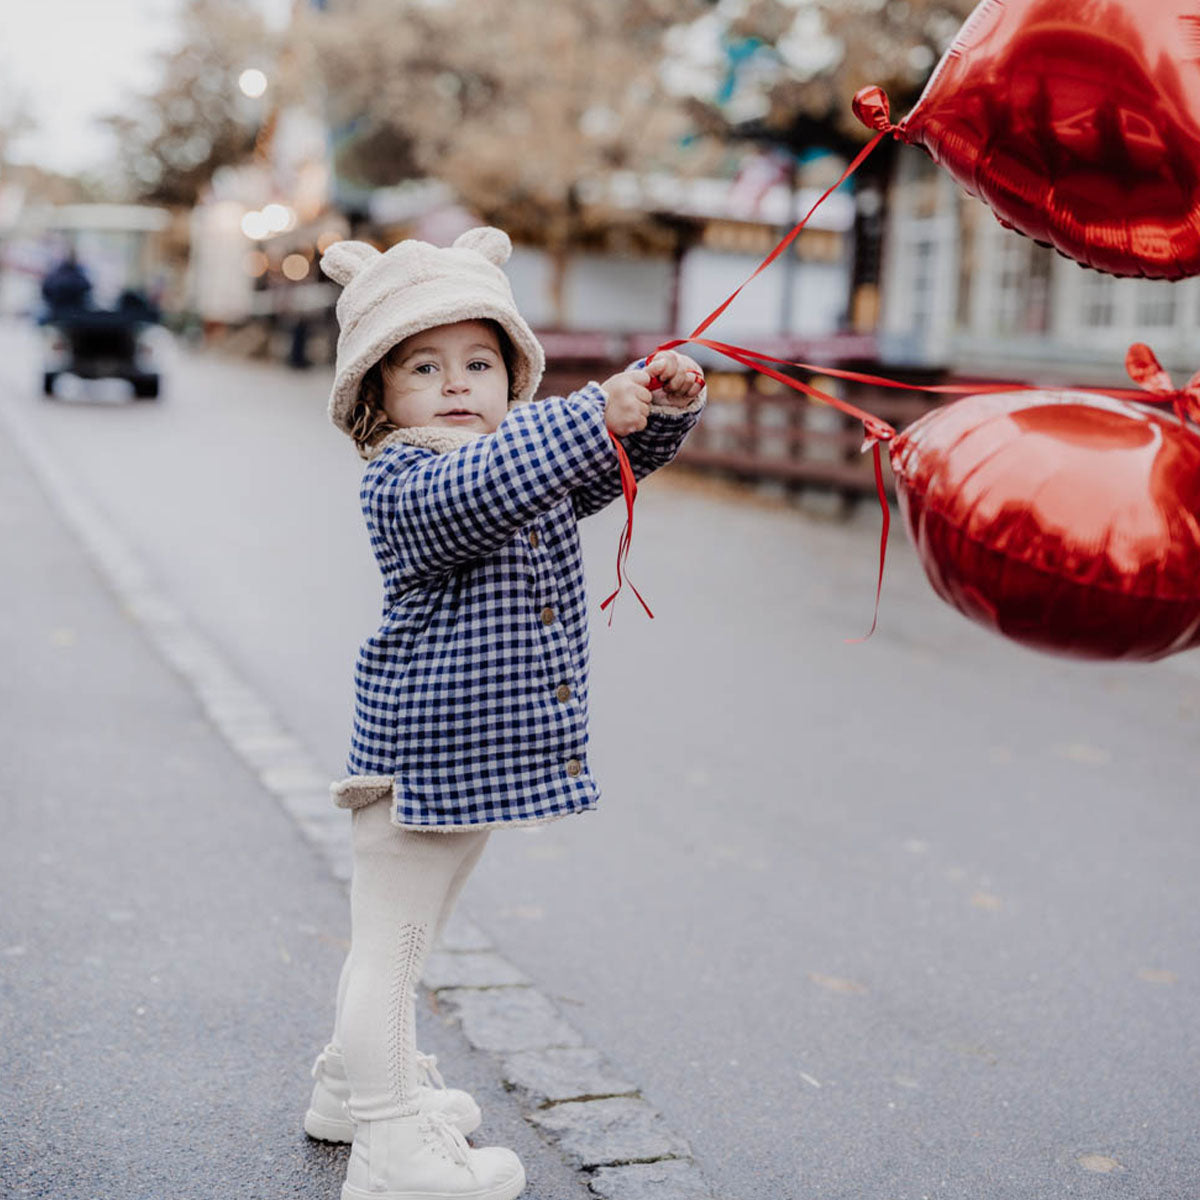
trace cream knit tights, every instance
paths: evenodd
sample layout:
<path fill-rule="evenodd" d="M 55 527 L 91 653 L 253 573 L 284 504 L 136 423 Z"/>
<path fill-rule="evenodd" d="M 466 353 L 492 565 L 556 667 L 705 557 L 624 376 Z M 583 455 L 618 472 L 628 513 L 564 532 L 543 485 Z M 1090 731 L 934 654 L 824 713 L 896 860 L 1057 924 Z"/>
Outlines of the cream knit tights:
<path fill-rule="evenodd" d="M 359 1122 L 382 1120 L 416 1113 L 415 991 L 425 959 L 450 914 L 458 895 L 487 842 L 489 829 L 448 833 L 404 830 L 392 825 L 388 800 L 367 805 L 353 812 L 353 877 L 351 889 L 352 945 L 340 978 L 334 1042 L 341 1047 L 351 1091 L 349 1112 Z"/>

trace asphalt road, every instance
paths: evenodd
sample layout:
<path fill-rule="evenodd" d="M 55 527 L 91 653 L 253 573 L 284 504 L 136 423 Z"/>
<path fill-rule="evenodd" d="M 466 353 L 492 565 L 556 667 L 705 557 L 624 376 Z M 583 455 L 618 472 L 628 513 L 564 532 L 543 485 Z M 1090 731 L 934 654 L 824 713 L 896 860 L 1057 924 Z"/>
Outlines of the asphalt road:
<path fill-rule="evenodd" d="M 606 792 L 600 812 L 493 842 L 463 897 L 470 914 L 693 1145 L 698 1163 L 724 1194 L 749 1200 L 883 1200 L 1101 1197 L 1194 1200 L 1200 1195 L 1200 810 L 1200 757 L 1194 748 L 1200 672 L 1186 657 L 1151 666 L 1094 666 L 1037 656 L 977 630 L 935 600 L 899 533 L 893 538 L 879 631 L 866 645 L 846 645 L 870 623 L 878 520 L 868 510 L 841 524 L 669 470 L 642 490 L 632 566 L 658 617 L 651 623 L 626 599 L 610 630 L 597 611 L 593 637 L 593 763 Z M 0 330 L 0 401 L 43 438 L 179 601 L 336 776 L 343 772 L 354 651 L 377 617 L 379 586 L 357 513 L 358 458 L 323 416 L 328 376 L 180 354 L 161 404 L 132 404 L 113 394 L 47 401 L 38 397 L 36 349 L 24 329 Z M 585 525 L 585 549 L 595 604 L 609 589 L 621 514 L 612 510 Z"/>

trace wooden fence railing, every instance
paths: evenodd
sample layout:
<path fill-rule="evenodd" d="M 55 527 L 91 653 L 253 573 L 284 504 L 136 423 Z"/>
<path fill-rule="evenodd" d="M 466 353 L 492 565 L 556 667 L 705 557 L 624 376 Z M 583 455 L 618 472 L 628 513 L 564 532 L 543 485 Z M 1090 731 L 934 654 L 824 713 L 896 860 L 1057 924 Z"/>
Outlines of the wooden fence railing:
<path fill-rule="evenodd" d="M 766 377 L 748 374 L 709 373 L 709 403 L 703 420 L 691 433 L 676 461 L 693 467 L 710 469 L 751 481 L 770 480 L 797 488 L 814 487 L 839 491 L 847 500 L 876 491 L 871 455 L 862 454 L 863 430 L 860 422 Z M 925 392 L 902 392 L 865 385 L 846 384 L 828 377 L 806 376 L 806 381 L 879 417 L 899 430 L 941 402 Z M 885 482 L 892 491 L 891 473 L 885 468 Z"/>
<path fill-rule="evenodd" d="M 693 468 L 716 471 L 752 482 L 770 480 L 798 489 L 810 487 L 836 491 L 849 501 L 876 491 L 871 456 L 862 454 L 862 424 L 831 407 L 810 400 L 775 380 L 747 371 L 708 368 L 709 403 L 705 416 L 689 437 L 676 461 Z M 664 339 L 621 338 L 600 334 L 541 334 L 549 360 L 543 394 L 563 394 L 590 378 L 601 380 L 649 352 Z M 835 335 L 828 338 L 755 346 L 761 351 L 786 358 L 852 368 L 918 384 L 940 381 L 933 374 L 913 375 L 873 363 L 874 339 L 859 335 Z M 935 395 L 839 381 L 827 376 L 804 375 L 806 381 L 885 420 L 898 430 L 941 402 Z M 885 466 L 886 485 L 892 489 L 891 473 Z"/>

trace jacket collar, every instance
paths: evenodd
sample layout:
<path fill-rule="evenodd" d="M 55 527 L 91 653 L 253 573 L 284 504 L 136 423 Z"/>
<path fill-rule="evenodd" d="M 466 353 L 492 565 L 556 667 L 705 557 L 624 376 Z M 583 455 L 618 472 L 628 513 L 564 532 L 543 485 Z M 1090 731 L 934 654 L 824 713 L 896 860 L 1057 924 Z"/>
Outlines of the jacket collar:
<path fill-rule="evenodd" d="M 408 445 L 432 450 L 436 453 L 446 453 L 460 448 L 482 435 L 474 431 L 445 427 L 407 427 L 393 431 L 369 448 L 367 452 L 368 461 L 372 460 L 390 446 Z"/>

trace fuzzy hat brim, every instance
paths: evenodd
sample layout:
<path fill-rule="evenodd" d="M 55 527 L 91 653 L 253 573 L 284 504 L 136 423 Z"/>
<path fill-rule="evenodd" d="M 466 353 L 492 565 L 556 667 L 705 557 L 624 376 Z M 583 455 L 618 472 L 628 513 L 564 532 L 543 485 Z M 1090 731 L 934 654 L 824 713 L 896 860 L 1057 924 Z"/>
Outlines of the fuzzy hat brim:
<path fill-rule="evenodd" d="M 467 231 L 452 247 L 440 248 L 415 240 L 402 241 L 383 253 L 363 242 L 337 242 L 325 252 L 320 265 L 327 275 L 345 285 L 336 310 L 340 327 L 334 384 L 329 403 L 330 420 L 348 434 L 363 377 L 392 347 L 412 335 L 440 325 L 469 320 L 495 320 L 506 332 L 514 349 L 509 385 L 511 403 L 532 400 L 545 370 L 545 352 L 516 307 L 507 277 L 501 269 L 512 249 L 504 232 L 486 227 Z"/>

